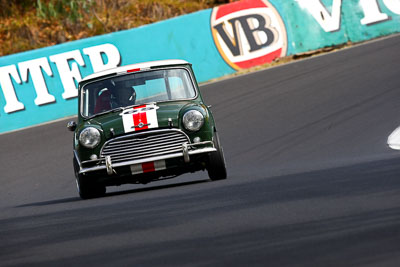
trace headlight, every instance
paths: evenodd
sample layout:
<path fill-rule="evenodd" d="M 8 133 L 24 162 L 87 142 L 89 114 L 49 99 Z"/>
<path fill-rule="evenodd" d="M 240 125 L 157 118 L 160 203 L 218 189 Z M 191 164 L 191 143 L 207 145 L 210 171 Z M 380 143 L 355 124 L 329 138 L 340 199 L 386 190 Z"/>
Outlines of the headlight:
<path fill-rule="evenodd" d="M 191 110 L 187 112 L 186 112 L 183 117 L 183 124 L 186 129 L 190 131 L 197 131 L 203 126 L 204 122 L 204 116 L 199 111 L 195 110 Z"/>
<path fill-rule="evenodd" d="M 81 144 L 82 145 L 88 148 L 93 148 L 97 146 L 100 143 L 101 137 L 99 130 L 93 127 L 87 127 L 80 133 L 79 140 Z"/>

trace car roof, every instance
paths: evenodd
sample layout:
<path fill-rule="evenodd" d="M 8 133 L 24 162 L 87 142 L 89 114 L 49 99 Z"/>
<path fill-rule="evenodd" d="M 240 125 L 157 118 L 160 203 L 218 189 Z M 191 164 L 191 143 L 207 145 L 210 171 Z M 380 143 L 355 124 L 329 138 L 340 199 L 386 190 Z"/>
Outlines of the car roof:
<path fill-rule="evenodd" d="M 127 65 L 114 68 L 94 73 L 89 75 L 85 77 L 82 81 L 84 81 L 100 77 L 111 74 L 119 73 L 123 72 L 122 73 L 126 72 L 130 70 L 135 70 L 137 71 L 141 69 L 148 69 L 153 67 L 157 67 L 168 66 L 174 65 L 189 64 L 187 61 L 183 60 L 173 59 L 175 60 L 163 60 L 146 62 L 134 64 Z"/>

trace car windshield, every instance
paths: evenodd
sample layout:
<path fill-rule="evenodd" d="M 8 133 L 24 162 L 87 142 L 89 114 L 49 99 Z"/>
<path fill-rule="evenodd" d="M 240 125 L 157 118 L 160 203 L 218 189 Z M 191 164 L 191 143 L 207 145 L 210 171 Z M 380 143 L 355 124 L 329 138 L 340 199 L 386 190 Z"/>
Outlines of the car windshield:
<path fill-rule="evenodd" d="M 103 79 L 86 84 L 82 89 L 82 116 L 89 117 L 101 113 L 116 109 L 134 105 L 138 105 L 153 102 L 157 102 L 186 99 L 194 98 L 196 93 L 190 78 L 189 73 L 186 69 L 181 68 L 175 69 L 158 70 L 142 72 L 135 72 L 125 75 Z"/>

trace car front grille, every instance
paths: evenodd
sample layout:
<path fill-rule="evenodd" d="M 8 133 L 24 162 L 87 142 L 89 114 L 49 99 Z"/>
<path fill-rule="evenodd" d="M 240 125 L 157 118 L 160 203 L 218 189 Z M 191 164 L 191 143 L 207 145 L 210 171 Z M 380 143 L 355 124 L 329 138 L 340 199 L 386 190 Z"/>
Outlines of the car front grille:
<path fill-rule="evenodd" d="M 178 130 L 157 130 L 153 131 L 138 133 L 127 136 L 115 138 L 105 143 L 102 149 L 101 154 L 102 157 L 110 156 L 113 163 L 121 162 L 165 155 L 180 152 L 182 151 L 182 145 L 185 143 L 190 143 L 188 137 L 182 132 Z"/>

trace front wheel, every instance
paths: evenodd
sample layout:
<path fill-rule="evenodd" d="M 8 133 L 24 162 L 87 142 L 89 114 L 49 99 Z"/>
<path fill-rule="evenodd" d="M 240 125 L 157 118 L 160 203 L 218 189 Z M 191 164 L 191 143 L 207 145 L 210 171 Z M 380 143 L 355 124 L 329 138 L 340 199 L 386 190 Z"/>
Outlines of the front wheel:
<path fill-rule="evenodd" d="M 88 175 L 84 175 L 79 173 L 79 167 L 77 162 L 75 158 L 74 158 L 73 162 L 77 188 L 79 195 L 82 199 L 88 199 L 92 198 L 101 197 L 105 195 L 106 191 L 106 187 L 103 185 L 97 182 L 92 178 L 95 178 Z"/>
<path fill-rule="evenodd" d="M 214 145 L 217 150 L 216 152 L 211 152 L 209 156 L 209 160 L 207 165 L 207 169 L 208 173 L 210 179 L 214 181 L 217 180 L 222 180 L 227 178 L 227 174 L 225 160 L 222 146 L 220 144 L 219 138 L 217 132 L 216 132 L 213 139 Z"/>

